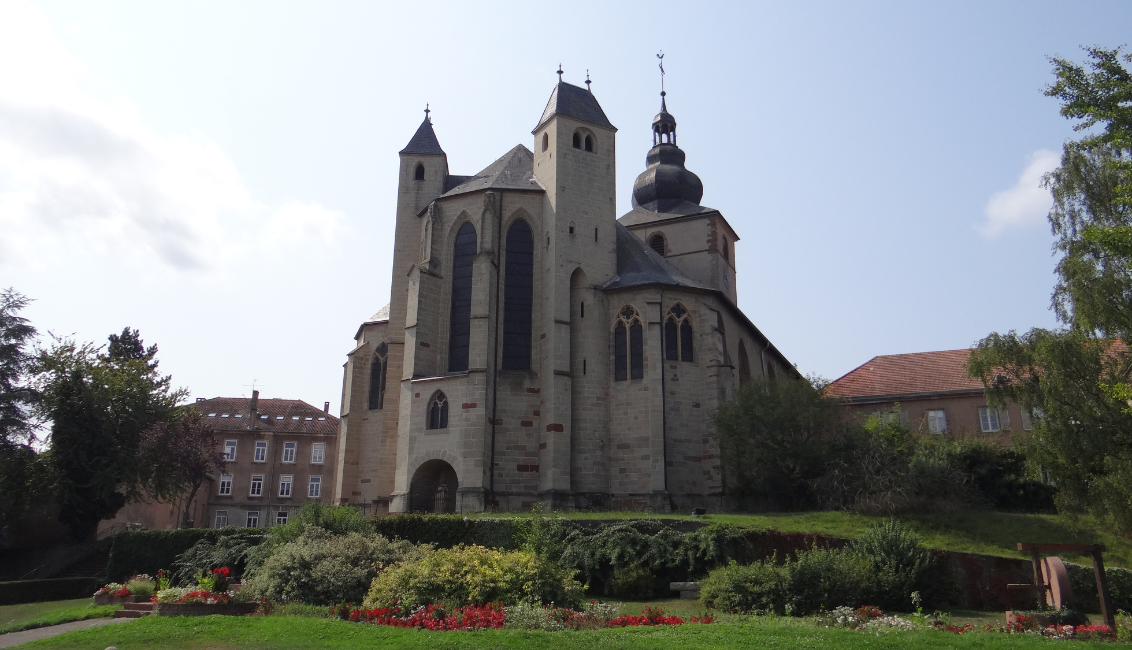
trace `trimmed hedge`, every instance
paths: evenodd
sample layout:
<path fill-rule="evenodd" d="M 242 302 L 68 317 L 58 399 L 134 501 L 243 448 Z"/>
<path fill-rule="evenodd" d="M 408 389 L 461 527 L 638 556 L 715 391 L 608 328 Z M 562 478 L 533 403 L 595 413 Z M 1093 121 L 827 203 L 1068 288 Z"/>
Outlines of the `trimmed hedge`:
<path fill-rule="evenodd" d="M 7 605 L 79 598 L 92 596 L 94 592 L 102 586 L 103 580 L 96 578 L 56 578 L 48 579 L 0 582 L 0 605 Z"/>
<path fill-rule="evenodd" d="M 1087 613 L 1099 613 L 1100 609 L 1094 570 L 1091 565 L 1081 565 L 1065 562 L 1073 593 L 1069 606 L 1075 610 Z M 1105 572 L 1113 608 L 1132 612 L 1132 570 L 1107 566 Z"/>
<path fill-rule="evenodd" d="M 110 548 L 110 557 L 107 580 L 119 582 L 139 573 L 154 575 L 159 571 L 173 569 L 177 557 L 203 539 L 213 543 L 221 536 L 235 536 L 263 540 L 264 534 L 263 530 L 252 528 L 227 528 L 223 529 L 181 529 L 122 532 L 104 541 Z"/>
<path fill-rule="evenodd" d="M 522 532 L 530 525 L 527 520 L 519 518 L 469 518 L 458 515 L 435 515 L 400 514 L 373 519 L 373 531 L 388 538 L 402 539 L 417 544 L 432 544 L 439 548 L 450 548 L 460 545 L 475 545 L 506 550 L 515 550 L 521 546 Z"/>

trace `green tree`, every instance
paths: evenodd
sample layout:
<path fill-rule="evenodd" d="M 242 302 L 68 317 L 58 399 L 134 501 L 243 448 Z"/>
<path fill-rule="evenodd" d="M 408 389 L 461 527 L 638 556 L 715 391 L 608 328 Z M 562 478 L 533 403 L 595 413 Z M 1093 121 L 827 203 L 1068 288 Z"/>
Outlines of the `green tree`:
<path fill-rule="evenodd" d="M 837 401 L 823 396 L 824 381 L 815 378 L 799 381 L 754 380 L 744 384 L 735 399 L 725 404 L 714 418 L 720 436 L 724 475 L 728 491 L 737 496 L 766 500 L 781 508 L 795 509 L 811 505 L 814 501 L 809 482 L 821 475 L 833 450 L 832 441 L 838 438 L 841 430 Z"/>
<path fill-rule="evenodd" d="M 93 535 L 99 521 L 113 517 L 126 502 L 142 498 L 155 472 L 166 470 L 139 453 L 144 433 L 156 424 L 172 422 L 178 403 L 188 394 L 184 389 L 171 389 L 171 377 L 158 374 L 156 360 L 142 345 L 135 331 L 130 334 L 138 345 L 119 345 L 112 356 L 92 344 L 79 345 L 70 340 L 58 340 L 50 350 L 41 351 L 37 362 L 43 397 L 41 408 L 43 418 L 51 423 L 51 456 L 56 474 L 60 521 L 68 525 L 77 540 Z"/>
<path fill-rule="evenodd" d="M 39 403 L 40 395 L 29 379 L 34 359 L 29 348 L 36 335 L 36 329 L 24 318 L 17 314 L 30 302 L 26 297 L 9 288 L 0 292 L 0 492 L 6 496 L 0 500 L 0 541 L 4 538 L 9 527 L 27 512 L 34 492 L 31 488 L 42 484 L 35 481 L 37 454 L 31 444 L 36 440 L 32 409 Z"/>
<path fill-rule="evenodd" d="M 149 470 L 142 478 L 144 489 L 149 496 L 165 501 L 172 501 L 182 496 L 181 527 L 192 527 L 194 522 L 189 520 L 189 513 L 193 499 L 209 473 L 223 471 L 225 464 L 224 455 L 219 446 L 215 432 L 205 418 L 195 408 L 181 408 L 171 422 L 161 421 L 143 431 L 139 451 L 139 461 L 142 467 Z"/>
<path fill-rule="evenodd" d="M 1054 199 L 1049 218 L 1060 257 L 1052 307 L 1066 330 L 1034 329 L 1023 335 L 993 333 L 978 343 L 967 366 L 970 376 L 982 378 L 992 404 L 1011 399 L 1038 416 L 1031 434 L 1022 442 L 1031 463 L 1044 467 L 1058 484 L 1057 505 L 1064 512 L 1087 511 L 1124 531 L 1132 531 L 1132 410 L 1128 409 L 1130 357 L 1127 345 L 1132 333 L 1132 76 L 1121 62 L 1132 62 L 1132 57 L 1119 49 L 1085 48 L 1089 60 L 1084 66 L 1062 58 L 1052 58 L 1056 80 L 1044 93 L 1062 101 L 1061 115 L 1079 122 L 1073 127 L 1086 135 L 1064 145 L 1061 166 L 1044 179 Z"/>

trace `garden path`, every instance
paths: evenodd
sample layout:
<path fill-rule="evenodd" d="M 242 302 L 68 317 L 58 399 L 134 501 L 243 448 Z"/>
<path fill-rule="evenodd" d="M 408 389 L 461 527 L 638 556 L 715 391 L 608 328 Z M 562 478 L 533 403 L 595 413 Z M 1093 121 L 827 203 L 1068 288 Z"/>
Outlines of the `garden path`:
<path fill-rule="evenodd" d="M 78 621 L 4 634 L 0 634 L 0 649 L 18 645 L 32 641 L 50 637 L 72 631 L 107 625 L 127 622 L 135 619 L 123 618 L 107 618 Z"/>

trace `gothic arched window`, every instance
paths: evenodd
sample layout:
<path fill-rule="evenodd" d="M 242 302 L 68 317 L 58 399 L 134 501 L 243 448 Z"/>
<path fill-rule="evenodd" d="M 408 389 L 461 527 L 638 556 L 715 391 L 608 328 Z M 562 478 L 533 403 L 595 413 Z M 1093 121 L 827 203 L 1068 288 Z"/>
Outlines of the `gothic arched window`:
<path fill-rule="evenodd" d="M 425 170 L 422 163 L 417 163 L 414 174 L 414 180 L 425 180 Z"/>
<path fill-rule="evenodd" d="M 690 315 L 682 305 L 676 304 L 670 310 L 665 320 L 664 328 L 665 348 L 665 359 L 670 360 L 679 360 L 690 362 L 694 360 L 694 338 Z"/>
<path fill-rule="evenodd" d="M 477 251 L 477 236 L 474 226 L 469 222 L 465 222 L 458 231 L 454 245 L 452 269 L 452 283 L 449 340 L 449 372 L 461 372 L 469 370 L 470 323 L 473 271 L 472 263 Z"/>
<path fill-rule="evenodd" d="M 643 326 L 639 315 L 633 307 L 627 305 L 621 311 L 614 329 L 614 380 L 643 379 Z"/>
<path fill-rule="evenodd" d="M 533 296 L 533 234 L 526 222 L 520 219 L 515 221 L 508 230 L 506 241 L 506 250 L 504 292 L 504 316 L 502 368 L 506 370 L 530 370 Z"/>
<path fill-rule="evenodd" d="M 738 344 L 739 368 L 739 376 L 740 384 L 747 382 L 751 379 L 751 373 L 749 361 L 746 349 L 743 341 L 741 339 Z"/>
<path fill-rule="evenodd" d="M 368 406 L 369 410 L 378 410 L 383 409 L 383 401 L 386 384 L 387 362 L 388 345 L 383 342 L 378 346 L 371 363 Z"/>
<path fill-rule="evenodd" d="M 663 257 L 665 254 L 665 240 L 663 234 L 657 233 L 652 236 L 649 240 L 649 246 L 657 253 Z"/>
<path fill-rule="evenodd" d="M 448 413 L 449 411 L 448 400 L 443 392 L 437 392 L 430 401 L 428 408 L 426 428 L 430 430 L 448 428 Z"/>

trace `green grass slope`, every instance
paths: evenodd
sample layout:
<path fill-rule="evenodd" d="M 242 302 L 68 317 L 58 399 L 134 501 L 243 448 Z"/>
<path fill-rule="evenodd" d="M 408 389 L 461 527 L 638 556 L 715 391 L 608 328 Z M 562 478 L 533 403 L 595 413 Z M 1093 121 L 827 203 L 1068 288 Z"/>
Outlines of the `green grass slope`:
<path fill-rule="evenodd" d="M 90 598 L 0 606 L 0 634 L 5 633 L 94 618 L 110 618 L 115 610 L 120 609 L 120 605 L 94 606 Z"/>

